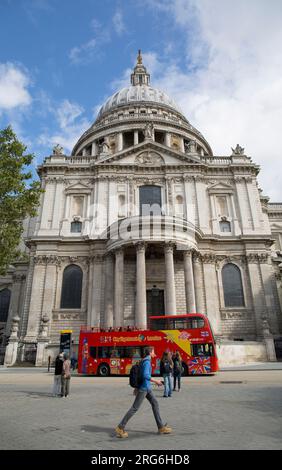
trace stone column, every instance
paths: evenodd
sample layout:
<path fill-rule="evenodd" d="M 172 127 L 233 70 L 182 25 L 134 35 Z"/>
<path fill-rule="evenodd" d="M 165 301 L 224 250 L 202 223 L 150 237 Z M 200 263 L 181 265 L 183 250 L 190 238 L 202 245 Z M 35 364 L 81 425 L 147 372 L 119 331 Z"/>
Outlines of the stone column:
<path fill-rule="evenodd" d="M 123 135 L 121 131 L 119 134 L 118 132 L 118 137 L 117 149 L 118 153 L 120 151 L 122 151 L 123 147 Z"/>
<path fill-rule="evenodd" d="M 267 308 L 264 291 L 259 266 L 259 259 L 258 254 L 254 253 L 248 253 L 247 256 L 248 267 L 251 289 L 252 293 L 253 303 L 255 318 L 257 339 L 261 341 L 263 337 L 262 326 L 262 319 L 267 316 L 268 311 Z"/>
<path fill-rule="evenodd" d="M 187 313 L 192 313 L 196 312 L 195 290 L 194 281 L 193 269 L 192 262 L 192 255 L 191 251 L 186 251 L 183 253 L 184 267 L 185 287 L 186 303 L 186 307 Z"/>
<path fill-rule="evenodd" d="M 92 144 L 91 153 L 92 156 L 96 156 L 98 152 L 97 145 L 96 141 L 95 140 Z"/>
<path fill-rule="evenodd" d="M 204 291 L 203 281 L 202 268 L 202 263 L 199 255 L 196 253 L 193 257 L 194 276 L 195 288 L 196 305 L 196 309 L 198 313 L 205 313 Z"/>
<path fill-rule="evenodd" d="M 171 147 L 171 134 L 168 132 L 166 132 L 165 135 L 165 144 L 167 147 Z"/>
<path fill-rule="evenodd" d="M 115 253 L 115 277 L 114 300 L 114 320 L 115 326 L 123 326 L 124 304 L 124 254 L 123 249 L 118 249 Z"/>
<path fill-rule="evenodd" d="M 43 289 L 45 280 L 46 266 L 47 256 L 35 256 L 35 263 L 32 284 L 31 297 L 28 316 L 28 320 L 25 341 L 30 342 L 36 342 L 39 328 L 39 324 L 42 311 L 43 293 Z"/>
<path fill-rule="evenodd" d="M 147 329 L 147 312 L 146 289 L 146 277 L 145 254 L 145 244 L 141 242 L 136 245 L 136 317 L 135 322 L 136 326 L 143 329 Z"/>
<path fill-rule="evenodd" d="M 183 153 L 185 153 L 184 142 L 184 141 L 183 137 L 181 137 L 179 138 L 180 142 L 180 151 Z"/>
<path fill-rule="evenodd" d="M 138 145 L 139 141 L 138 134 L 138 130 L 134 130 L 134 145 Z"/>
<path fill-rule="evenodd" d="M 105 258 L 105 308 L 104 325 L 106 328 L 113 327 L 114 309 L 114 262 L 112 253 L 108 253 Z"/>
<path fill-rule="evenodd" d="M 93 261 L 92 274 L 90 268 L 89 285 L 92 292 L 92 302 L 90 312 L 88 312 L 88 316 L 89 326 L 93 327 L 97 327 L 100 325 L 101 309 L 101 303 L 102 281 L 102 255 L 98 253 L 92 256 Z M 92 287 L 90 284 L 90 280 L 92 277 Z M 89 303 L 89 297 L 88 300 Z"/>
<path fill-rule="evenodd" d="M 172 243 L 167 243 L 165 246 L 165 254 L 166 288 L 166 315 L 176 315 L 176 295 L 175 287 L 174 264 L 174 260 L 173 256 L 174 246 Z"/>

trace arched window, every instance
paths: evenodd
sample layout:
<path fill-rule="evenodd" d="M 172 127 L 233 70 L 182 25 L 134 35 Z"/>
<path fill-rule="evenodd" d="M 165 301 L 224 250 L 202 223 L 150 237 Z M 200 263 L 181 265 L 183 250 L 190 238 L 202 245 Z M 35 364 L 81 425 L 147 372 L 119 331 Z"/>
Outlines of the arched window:
<path fill-rule="evenodd" d="M 10 302 L 11 292 L 10 290 L 6 288 L 0 291 L 0 322 L 7 322 L 8 315 Z"/>
<path fill-rule="evenodd" d="M 242 307 L 245 305 L 244 298 L 242 282 L 240 269 L 236 265 L 229 263 L 223 267 L 222 272 L 222 277 L 224 296 L 225 307 Z"/>
<path fill-rule="evenodd" d="M 149 185 L 141 186 L 139 191 L 140 209 L 140 215 L 146 216 L 147 215 L 161 215 L 161 187 L 157 186 Z"/>
<path fill-rule="evenodd" d="M 81 268 L 76 265 L 70 265 L 65 268 L 63 275 L 62 289 L 61 296 L 61 303 L 60 308 L 81 308 L 82 283 L 83 274 Z"/>

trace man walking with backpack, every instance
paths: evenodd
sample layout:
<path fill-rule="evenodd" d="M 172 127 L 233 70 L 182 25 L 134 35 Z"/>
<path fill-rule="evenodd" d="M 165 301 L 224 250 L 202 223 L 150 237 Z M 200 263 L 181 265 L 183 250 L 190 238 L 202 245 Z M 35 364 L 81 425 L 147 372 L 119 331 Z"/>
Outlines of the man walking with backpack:
<path fill-rule="evenodd" d="M 127 438 L 129 434 L 125 431 L 125 427 L 130 418 L 137 412 L 141 405 L 145 397 L 150 402 L 154 416 L 158 429 L 159 434 L 170 434 L 173 430 L 168 426 L 163 424 L 160 416 L 158 403 L 152 391 L 151 386 L 151 382 L 161 386 L 162 384 L 161 380 L 153 379 L 151 376 L 152 369 L 151 364 L 151 359 L 156 356 L 153 347 L 147 347 L 145 350 L 145 357 L 142 361 L 140 365 L 140 385 L 135 390 L 135 395 L 136 395 L 134 403 L 125 415 L 115 430 L 117 437 L 122 438 Z"/>

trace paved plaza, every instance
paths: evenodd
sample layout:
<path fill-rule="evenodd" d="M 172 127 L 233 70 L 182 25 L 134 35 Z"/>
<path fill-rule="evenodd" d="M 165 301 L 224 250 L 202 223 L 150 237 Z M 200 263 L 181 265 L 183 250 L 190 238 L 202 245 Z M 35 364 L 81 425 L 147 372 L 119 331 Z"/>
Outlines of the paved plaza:
<path fill-rule="evenodd" d="M 49 373 L 44 369 L 10 369 L 0 368 L 0 400 L 1 404 L 0 427 L 0 449 L 85 449 L 89 450 L 112 449 L 154 449 L 192 450 L 197 449 L 282 449 L 282 365 L 275 364 L 267 370 L 228 370 L 222 371 L 211 377 L 184 377 L 181 393 L 175 392 L 172 398 L 162 398 L 162 389 L 156 389 L 155 393 L 159 400 L 161 415 L 173 428 L 173 435 L 158 436 L 149 403 L 145 402 L 139 412 L 128 424 L 127 429 L 130 438 L 123 440 L 117 439 L 114 434 L 114 428 L 133 401 L 132 389 L 128 386 L 128 378 L 114 377 L 106 378 L 73 376 L 71 380 L 71 396 L 67 398 L 52 398 L 53 371 Z"/>

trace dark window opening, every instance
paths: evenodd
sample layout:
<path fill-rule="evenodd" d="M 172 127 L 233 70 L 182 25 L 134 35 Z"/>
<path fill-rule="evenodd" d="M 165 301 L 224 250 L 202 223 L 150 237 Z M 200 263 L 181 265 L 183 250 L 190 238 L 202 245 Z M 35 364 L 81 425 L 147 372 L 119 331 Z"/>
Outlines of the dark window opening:
<path fill-rule="evenodd" d="M 86 155 L 90 156 L 92 152 L 92 144 L 91 144 L 87 146 L 85 150 Z"/>
<path fill-rule="evenodd" d="M 157 186 L 142 186 L 139 190 L 140 211 L 140 215 L 144 216 L 151 215 L 161 215 L 161 187 Z"/>
<path fill-rule="evenodd" d="M 73 221 L 71 224 L 71 233 L 80 233 L 82 230 L 82 222 L 78 221 Z"/>
<path fill-rule="evenodd" d="M 7 322 L 9 309 L 10 303 L 11 291 L 8 289 L 4 289 L 0 291 L 0 322 Z"/>
<path fill-rule="evenodd" d="M 164 144 L 165 142 L 165 132 L 157 131 L 155 131 L 155 141 L 161 144 Z"/>
<path fill-rule="evenodd" d="M 141 143 L 143 142 L 145 138 L 144 133 L 143 131 L 138 131 L 138 142 Z"/>
<path fill-rule="evenodd" d="M 245 306 L 242 282 L 240 269 L 236 265 L 229 263 L 223 267 L 222 272 L 222 280 L 223 284 L 224 296 L 225 307 L 241 307 Z"/>
<path fill-rule="evenodd" d="M 134 145 L 134 132 L 124 132 L 123 135 L 123 148 L 125 149 L 130 147 Z"/>
<path fill-rule="evenodd" d="M 165 290 L 158 289 L 155 285 L 151 290 L 147 290 L 147 312 L 148 320 L 150 316 L 155 316 L 164 315 L 165 313 L 164 291 Z"/>
<path fill-rule="evenodd" d="M 81 308 L 82 283 L 83 274 L 81 268 L 76 265 L 71 265 L 66 267 L 64 271 L 63 278 L 61 298 L 61 303 L 60 308 L 74 308 L 78 309 Z"/>

